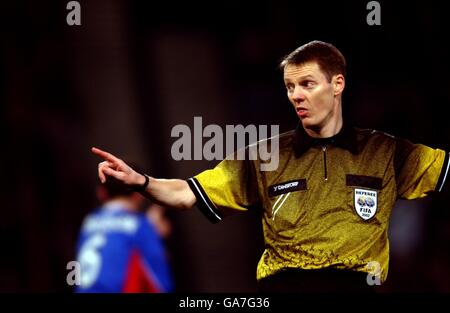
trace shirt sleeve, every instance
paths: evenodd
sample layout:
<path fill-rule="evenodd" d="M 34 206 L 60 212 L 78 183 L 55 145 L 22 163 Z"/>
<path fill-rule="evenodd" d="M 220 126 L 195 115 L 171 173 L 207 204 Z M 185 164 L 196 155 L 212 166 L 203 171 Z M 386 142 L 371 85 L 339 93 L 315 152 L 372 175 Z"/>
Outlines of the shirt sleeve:
<path fill-rule="evenodd" d="M 421 144 L 414 144 L 407 140 L 403 139 L 396 139 L 395 153 L 394 158 L 394 164 L 397 186 L 397 193 L 399 198 L 406 199 L 415 199 L 424 197 L 433 192 L 438 192 L 442 191 L 448 179 L 449 169 L 449 153 L 439 149 L 434 149 Z"/>
<path fill-rule="evenodd" d="M 145 217 L 141 215 L 140 220 L 140 225 L 135 237 L 135 243 L 138 250 L 144 261 L 145 274 L 153 286 L 154 284 L 158 292 L 172 292 L 174 288 L 170 269 L 164 245 L 161 238 L 160 239 L 155 229 Z"/>
<path fill-rule="evenodd" d="M 215 168 L 207 170 L 187 180 L 190 187 L 194 193 L 197 199 L 196 205 L 201 211 L 211 222 L 216 223 L 226 216 L 245 211 L 258 204 L 258 192 L 255 168 L 253 162 L 246 157 L 245 160 L 227 159 L 220 162 Z"/>

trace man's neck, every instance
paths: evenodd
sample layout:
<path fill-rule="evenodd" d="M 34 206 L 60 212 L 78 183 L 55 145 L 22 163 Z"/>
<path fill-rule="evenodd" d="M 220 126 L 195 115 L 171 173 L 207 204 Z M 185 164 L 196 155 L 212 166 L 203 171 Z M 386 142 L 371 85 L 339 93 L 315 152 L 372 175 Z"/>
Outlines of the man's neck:
<path fill-rule="evenodd" d="M 330 118 L 326 121 L 325 125 L 322 125 L 314 127 L 304 128 L 306 133 L 311 137 L 316 138 L 328 138 L 333 136 L 339 133 L 343 126 L 342 105 L 340 96 L 339 98 L 335 98 L 334 109 Z"/>
<path fill-rule="evenodd" d="M 311 137 L 316 138 L 327 138 L 332 137 L 337 134 L 339 133 L 343 126 L 343 122 L 342 118 L 341 118 L 334 123 L 330 123 L 328 124 L 324 127 L 318 128 L 320 127 L 314 128 L 304 128 L 306 133 Z"/>

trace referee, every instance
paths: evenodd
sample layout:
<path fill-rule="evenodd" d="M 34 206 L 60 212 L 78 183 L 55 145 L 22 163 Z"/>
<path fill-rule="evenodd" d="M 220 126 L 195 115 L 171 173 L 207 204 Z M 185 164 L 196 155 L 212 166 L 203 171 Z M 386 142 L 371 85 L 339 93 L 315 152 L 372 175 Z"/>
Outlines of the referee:
<path fill-rule="evenodd" d="M 300 121 L 296 129 L 279 136 L 279 167 L 272 171 L 259 171 L 262 160 L 253 158 L 242 160 L 224 160 L 215 167 L 187 180 L 171 179 L 158 179 L 136 172 L 121 160 L 109 153 L 93 147 L 91 151 L 105 160 L 98 167 L 99 178 L 104 183 L 109 175 L 128 186 L 134 186 L 149 198 L 164 205 L 182 209 L 190 209 L 195 205 L 214 223 L 229 215 L 249 210 L 261 210 L 265 247 L 257 268 L 257 281 L 262 292 L 313 292 L 317 291 L 360 292 L 373 292 L 373 286 L 385 282 L 388 273 L 389 255 L 388 224 L 392 209 L 397 199 L 416 199 L 444 189 L 449 173 L 449 154 L 443 150 L 435 149 L 374 130 L 356 128 L 344 122 L 342 115 L 342 94 L 345 87 L 346 63 L 344 56 L 331 44 L 313 40 L 287 55 L 280 64 L 288 96 Z M 272 145 L 270 140 L 258 142 L 259 145 Z"/>

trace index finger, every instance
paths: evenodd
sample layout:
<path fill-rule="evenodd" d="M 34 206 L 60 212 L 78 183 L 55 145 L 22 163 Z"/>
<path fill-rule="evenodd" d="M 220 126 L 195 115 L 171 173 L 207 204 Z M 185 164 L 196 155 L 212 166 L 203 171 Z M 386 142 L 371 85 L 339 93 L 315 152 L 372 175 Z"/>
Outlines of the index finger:
<path fill-rule="evenodd" d="M 119 161 L 119 159 L 113 155 L 107 152 L 95 147 L 92 147 L 91 150 L 93 153 L 107 161 L 115 162 Z"/>

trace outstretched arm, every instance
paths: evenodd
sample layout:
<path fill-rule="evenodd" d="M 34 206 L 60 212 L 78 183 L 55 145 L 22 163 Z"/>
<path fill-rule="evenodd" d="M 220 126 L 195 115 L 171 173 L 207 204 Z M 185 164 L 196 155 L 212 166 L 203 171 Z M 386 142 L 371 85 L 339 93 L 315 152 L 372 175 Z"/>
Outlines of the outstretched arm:
<path fill-rule="evenodd" d="M 189 209 L 193 207 L 196 201 L 196 198 L 186 181 L 178 179 L 157 179 L 150 177 L 149 183 L 145 191 L 142 192 L 144 196 L 164 206 L 172 207 L 180 209 Z M 107 152 L 94 147 L 90 150 L 105 161 L 98 164 L 98 173 L 100 181 L 104 183 L 108 176 L 115 178 L 118 181 L 125 186 L 132 186 L 143 185 L 145 181 L 145 178 L 142 174 L 135 171 L 122 160 Z"/>

